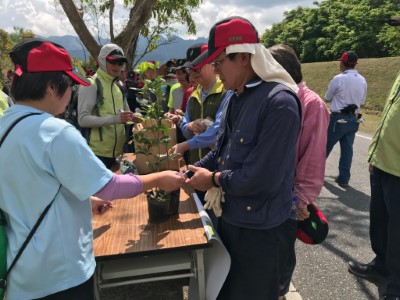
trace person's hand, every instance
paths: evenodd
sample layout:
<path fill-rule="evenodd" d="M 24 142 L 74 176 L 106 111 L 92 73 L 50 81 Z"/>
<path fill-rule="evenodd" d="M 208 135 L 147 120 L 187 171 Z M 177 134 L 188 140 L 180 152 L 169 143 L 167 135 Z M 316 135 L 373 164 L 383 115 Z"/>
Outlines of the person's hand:
<path fill-rule="evenodd" d="M 183 118 L 181 115 L 175 114 L 173 114 L 168 112 L 163 115 L 168 118 L 175 124 L 177 124 L 181 122 Z"/>
<path fill-rule="evenodd" d="M 176 190 L 180 188 L 181 187 L 185 180 L 177 171 L 163 171 L 159 173 L 160 177 L 157 186 L 161 189 L 167 192 L 171 192 Z"/>
<path fill-rule="evenodd" d="M 125 124 L 131 122 L 133 122 L 134 116 L 133 112 L 127 111 L 120 111 L 120 114 L 121 122 Z"/>
<path fill-rule="evenodd" d="M 210 189 L 213 185 L 211 180 L 212 172 L 204 168 L 196 167 L 192 165 L 188 165 L 188 169 L 194 172 L 194 174 L 190 179 L 186 179 L 185 183 L 189 184 L 190 185 L 195 189 L 202 191 L 206 191 Z"/>
<path fill-rule="evenodd" d="M 303 208 L 298 208 L 298 220 L 301 221 L 305 220 L 305 219 L 309 218 L 310 214 L 310 213 L 307 208 L 308 207 L 301 207 Z"/>
<path fill-rule="evenodd" d="M 93 196 L 90 197 L 92 209 L 92 214 L 94 215 L 96 214 L 101 215 L 103 214 L 113 207 L 113 205 L 111 201 L 103 200 L 97 197 Z"/>
<path fill-rule="evenodd" d="M 176 109 L 175 112 L 175 114 L 182 116 L 184 116 L 185 113 L 180 109 Z"/>
<path fill-rule="evenodd" d="M 368 169 L 370 174 L 372 175 L 373 171 L 373 167 L 370 163 L 369 165 L 369 168 Z"/>
<path fill-rule="evenodd" d="M 187 142 L 184 142 L 177 144 L 172 147 L 168 152 L 169 155 L 175 154 L 179 154 L 182 155 L 187 151 L 189 150 L 189 144 Z"/>
<path fill-rule="evenodd" d="M 207 126 L 203 123 L 203 119 L 197 119 L 194 121 L 189 123 L 187 128 L 195 134 L 200 134 L 204 132 L 207 128 Z"/>
<path fill-rule="evenodd" d="M 143 120 L 143 115 L 140 113 L 133 113 L 132 122 L 137 123 L 141 123 Z"/>
<path fill-rule="evenodd" d="M 163 114 L 165 115 L 164 116 L 168 118 L 172 118 L 174 115 L 173 113 L 167 112 Z"/>

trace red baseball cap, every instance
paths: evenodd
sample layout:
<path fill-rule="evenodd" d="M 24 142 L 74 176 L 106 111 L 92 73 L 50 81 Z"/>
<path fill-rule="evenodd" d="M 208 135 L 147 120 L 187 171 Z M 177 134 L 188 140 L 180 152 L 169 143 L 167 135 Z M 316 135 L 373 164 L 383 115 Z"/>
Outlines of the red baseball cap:
<path fill-rule="evenodd" d="M 34 38 L 35 39 L 29 39 L 15 46 L 10 53 L 10 57 L 15 65 L 15 75 L 20 76 L 25 72 L 31 73 L 42 72 L 53 72 L 60 71 L 64 72 L 73 80 L 77 83 L 85 86 L 89 86 L 90 82 L 76 70 L 73 68 L 70 56 L 66 50 L 61 46 L 55 43 L 46 40 Z"/>
<path fill-rule="evenodd" d="M 318 244 L 323 242 L 326 238 L 328 234 L 329 229 L 328 222 L 326 218 L 323 214 L 317 207 L 315 204 L 310 204 L 306 206 L 310 214 L 309 218 L 302 221 L 298 221 L 298 224 L 296 234 L 297 238 L 303 242 L 307 244 Z"/>
<path fill-rule="evenodd" d="M 199 68 L 212 61 L 224 50 L 230 45 L 239 44 L 254 44 L 260 42 L 257 31 L 250 21 L 242 17 L 234 16 L 222 20 L 218 22 L 211 28 L 209 36 L 208 49 L 192 62 L 195 69 Z"/>
<path fill-rule="evenodd" d="M 358 57 L 356 53 L 353 51 L 345 51 L 342 55 L 338 60 L 339 61 L 344 61 L 342 62 L 346 65 L 350 65 L 353 66 L 357 64 Z"/>

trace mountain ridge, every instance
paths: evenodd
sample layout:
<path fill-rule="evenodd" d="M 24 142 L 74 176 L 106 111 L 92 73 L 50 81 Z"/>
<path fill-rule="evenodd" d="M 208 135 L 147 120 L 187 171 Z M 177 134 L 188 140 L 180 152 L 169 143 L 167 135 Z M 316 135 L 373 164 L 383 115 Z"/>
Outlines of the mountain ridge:
<path fill-rule="evenodd" d="M 140 61 L 153 60 L 161 62 L 159 63 L 164 63 L 172 58 L 186 58 L 186 50 L 191 46 L 198 43 L 207 43 L 208 39 L 203 37 L 187 40 L 177 36 L 175 36 L 172 42 L 164 44 L 167 40 L 165 38 L 161 38 L 159 42 L 160 45 L 152 52 L 146 54 Z M 50 36 L 44 38 L 61 45 L 69 52 L 71 56 L 80 60 L 85 61 L 89 60 L 90 55 L 80 40 L 78 36 L 68 35 L 62 36 Z M 143 37 L 139 37 L 138 47 L 137 47 L 136 51 L 140 56 L 144 51 L 148 41 Z M 99 44 L 104 45 L 110 41 L 106 39 L 101 39 Z"/>

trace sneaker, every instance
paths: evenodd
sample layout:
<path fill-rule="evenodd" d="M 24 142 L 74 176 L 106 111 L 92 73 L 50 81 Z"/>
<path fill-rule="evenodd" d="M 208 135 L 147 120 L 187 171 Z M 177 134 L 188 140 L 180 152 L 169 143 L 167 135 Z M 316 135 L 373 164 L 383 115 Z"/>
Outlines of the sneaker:
<path fill-rule="evenodd" d="M 335 177 L 335 182 L 338 183 L 339 186 L 343 188 L 346 188 L 350 186 L 348 183 L 340 183 L 339 181 L 339 177 Z"/>
<path fill-rule="evenodd" d="M 348 271 L 353 274 L 362 278 L 371 280 L 376 281 L 382 282 L 386 281 L 386 277 L 379 273 L 375 266 L 370 263 L 366 264 L 359 263 L 354 261 L 350 261 L 349 263 L 348 261 Z"/>

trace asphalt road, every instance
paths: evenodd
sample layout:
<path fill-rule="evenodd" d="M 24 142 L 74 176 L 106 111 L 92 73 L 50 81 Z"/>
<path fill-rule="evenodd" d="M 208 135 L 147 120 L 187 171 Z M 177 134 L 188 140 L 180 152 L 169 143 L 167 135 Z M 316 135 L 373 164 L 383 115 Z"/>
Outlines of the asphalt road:
<path fill-rule="evenodd" d="M 338 175 L 339 145 L 336 145 L 327 160 L 324 187 L 316 203 L 329 221 L 330 230 L 327 238 L 321 245 L 306 245 L 300 241 L 296 242 L 297 260 L 297 265 L 292 282 L 304 300 L 350 300 L 378 299 L 381 295 L 383 287 L 356 277 L 348 272 L 346 263 L 350 260 L 357 260 L 361 262 L 370 262 L 374 256 L 370 247 L 369 234 L 369 212 L 370 190 L 367 158 L 368 148 L 371 141 L 370 136 L 360 133 L 355 139 L 353 162 L 351 172 L 350 187 L 345 189 L 338 186 L 334 181 L 334 177 Z"/>

